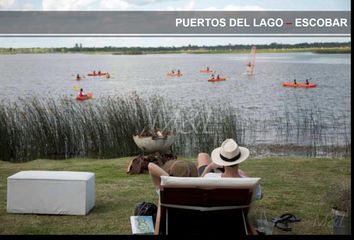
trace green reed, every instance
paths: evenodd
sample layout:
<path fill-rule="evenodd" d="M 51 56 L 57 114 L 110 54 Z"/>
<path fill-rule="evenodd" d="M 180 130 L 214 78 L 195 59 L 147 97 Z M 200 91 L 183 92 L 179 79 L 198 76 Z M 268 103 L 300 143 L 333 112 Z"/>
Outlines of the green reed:
<path fill-rule="evenodd" d="M 146 127 L 172 131 L 176 131 L 176 140 L 172 147 L 173 152 L 178 155 L 195 156 L 201 151 L 209 152 L 227 138 L 235 138 L 240 144 L 249 146 L 261 144 L 261 139 L 270 139 L 273 145 L 297 145 L 306 147 L 306 151 L 309 156 L 315 156 L 319 150 L 334 151 L 338 145 L 344 146 L 339 140 L 345 138 L 344 149 L 349 156 L 351 147 L 350 136 L 350 123 L 346 122 L 347 116 L 335 117 L 328 124 L 322 117 L 321 111 L 310 109 L 299 109 L 294 112 L 285 111 L 281 114 L 276 114 L 269 119 L 258 120 L 246 118 L 238 115 L 238 110 L 228 106 L 210 106 L 205 103 L 195 103 L 190 107 L 179 107 L 167 102 L 159 96 L 153 96 L 149 98 L 143 98 L 134 93 L 123 97 L 114 97 L 91 101 L 78 102 L 67 98 L 56 99 L 46 98 L 36 98 L 20 99 L 14 103 L 0 103 L 0 159 L 15 162 L 21 162 L 39 158 L 62 159 L 74 157 L 111 158 L 136 155 L 142 153 L 133 140 L 132 136 L 139 133 Z M 327 129 L 332 131 L 332 135 L 328 135 Z"/>

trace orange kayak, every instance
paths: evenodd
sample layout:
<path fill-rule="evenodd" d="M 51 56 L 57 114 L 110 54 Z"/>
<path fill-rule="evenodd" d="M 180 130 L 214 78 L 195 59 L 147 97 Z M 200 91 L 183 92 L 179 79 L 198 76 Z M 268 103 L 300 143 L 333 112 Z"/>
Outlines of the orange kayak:
<path fill-rule="evenodd" d="M 77 100 L 81 101 L 85 100 L 92 99 L 93 95 L 93 93 L 92 92 L 88 92 L 86 96 L 77 96 L 76 99 Z"/>
<path fill-rule="evenodd" d="M 174 77 L 179 77 L 183 75 L 181 72 L 180 74 L 174 73 L 167 73 L 167 76 L 172 76 L 170 77 L 176 76 Z"/>
<path fill-rule="evenodd" d="M 215 71 L 209 70 L 205 70 L 207 69 L 203 70 L 200 70 L 200 73 L 212 73 Z"/>
<path fill-rule="evenodd" d="M 283 85 L 283 87 L 298 87 L 309 88 L 313 88 L 317 86 L 317 84 L 307 84 L 299 83 L 295 84 L 293 83 L 285 82 L 281 85 Z"/>
<path fill-rule="evenodd" d="M 98 74 L 99 73 L 92 74 L 94 73 L 89 73 L 88 76 L 102 76 L 106 75 L 106 73 L 102 73 Z"/>
<path fill-rule="evenodd" d="M 218 78 L 220 79 L 216 78 L 212 78 L 214 79 L 208 79 L 208 82 L 215 82 L 224 81 L 227 79 L 225 78 Z"/>

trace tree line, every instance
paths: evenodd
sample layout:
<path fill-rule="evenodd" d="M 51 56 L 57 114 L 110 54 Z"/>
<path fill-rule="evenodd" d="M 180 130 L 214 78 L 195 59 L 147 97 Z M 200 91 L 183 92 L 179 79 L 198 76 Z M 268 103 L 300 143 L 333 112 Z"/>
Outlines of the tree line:
<path fill-rule="evenodd" d="M 172 53 L 196 51 L 235 51 L 240 50 L 249 51 L 253 45 L 260 49 L 270 50 L 275 49 L 275 50 L 286 49 L 300 49 L 315 48 L 319 49 L 328 48 L 351 48 L 351 42 L 322 42 L 290 44 L 285 44 L 273 42 L 269 44 L 259 44 L 255 45 L 245 44 L 231 44 L 225 45 L 207 46 L 205 45 L 201 46 L 195 45 L 179 46 L 181 47 L 172 46 L 168 47 L 164 46 L 158 47 L 116 47 L 112 46 L 98 47 L 82 47 L 82 45 L 77 44 L 73 47 L 39 48 L 41 47 L 27 48 L 0 48 L 0 53 L 64 53 L 87 52 L 110 52 L 118 54 L 134 54 L 157 53 L 161 53 L 168 52 Z"/>

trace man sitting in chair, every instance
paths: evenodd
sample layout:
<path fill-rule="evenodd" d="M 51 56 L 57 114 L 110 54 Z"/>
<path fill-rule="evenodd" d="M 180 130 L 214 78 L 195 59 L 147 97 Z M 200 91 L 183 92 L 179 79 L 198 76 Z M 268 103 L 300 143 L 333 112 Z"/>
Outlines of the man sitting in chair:
<path fill-rule="evenodd" d="M 248 177 L 245 172 L 239 169 L 239 164 L 244 161 L 248 159 L 249 155 L 249 151 L 247 148 L 238 146 L 238 144 L 232 139 L 227 139 L 220 145 L 222 146 L 213 150 L 211 156 L 211 162 L 208 153 L 199 153 L 198 158 L 198 163 L 197 168 L 199 177 L 212 178 L 239 178 Z M 161 176 L 170 176 L 167 172 L 154 163 L 149 163 L 148 167 L 150 176 L 155 187 L 158 193 L 160 189 L 161 180 Z M 261 200 L 262 196 L 260 185 L 258 185 L 256 189 L 256 199 Z"/>

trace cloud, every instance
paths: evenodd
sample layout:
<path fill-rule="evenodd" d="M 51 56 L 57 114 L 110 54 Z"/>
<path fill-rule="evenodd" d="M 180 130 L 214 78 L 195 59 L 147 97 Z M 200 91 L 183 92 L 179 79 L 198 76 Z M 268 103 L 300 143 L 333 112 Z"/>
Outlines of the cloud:
<path fill-rule="evenodd" d="M 223 8 L 224 11 L 264 11 L 265 9 L 259 6 L 255 5 L 228 5 Z"/>
<path fill-rule="evenodd" d="M 29 3 L 26 3 L 22 5 L 21 8 L 22 11 L 31 11 L 35 9 L 33 4 Z"/>
<path fill-rule="evenodd" d="M 168 8 L 163 10 L 167 11 L 192 11 L 196 10 L 196 7 L 195 0 L 193 0 L 189 2 L 183 7 L 166 7 Z M 161 11 L 163 11 L 162 9 Z"/>
<path fill-rule="evenodd" d="M 135 7 L 127 1 L 121 0 L 102 0 L 100 3 L 100 9 L 103 10 L 130 10 Z"/>
<path fill-rule="evenodd" d="M 193 0 L 189 2 L 184 8 L 185 11 L 190 11 L 195 10 L 195 1 Z"/>
<path fill-rule="evenodd" d="M 100 0 L 99 9 L 100 10 L 112 10 L 110 11 L 118 10 L 116 11 L 123 10 L 138 10 L 142 8 L 143 6 L 162 2 L 167 1 L 181 1 L 179 0 Z"/>
<path fill-rule="evenodd" d="M 137 10 L 146 5 L 158 3 L 165 1 L 180 1 L 178 0 L 59 0 L 42 0 L 42 9 L 45 11 L 51 10 L 56 11 L 84 10 L 82 11 L 89 10 L 107 11 L 132 10 Z"/>
<path fill-rule="evenodd" d="M 202 11 L 217 11 L 217 8 L 215 7 L 208 7 L 201 10 Z"/>
<path fill-rule="evenodd" d="M 172 0 L 128 0 L 127 1 L 131 3 L 129 4 L 140 5 L 145 5 L 150 4 L 167 1 L 174 1 Z M 177 0 L 173 0 L 175 1 Z"/>
<path fill-rule="evenodd" d="M 266 9 L 261 7 L 257 5 L 228 5 L 222 8 L 218 8 L 213 6 L 211 6 L 200 10 L 203 11 L 265 11 Z"/>
<path fill-rule="evenodd" d="M 83 10 L 94 10 L 94 5 L 96 2 L 96 0 L 60 0 L 62 1 L 54 0 L 42 0 L 42 9 L 45 11 L 73 11 L 78 10 L 76 11 Z"/>
<path fill-rule="evenodd" d="M 196 1 L 194 0 L 189 1 L 184 7 L 168 7 L 167 9 L 163 9 L 163 10 L 172 11 L 262 11 L 267 10 L 257 5 L 236 5 L 230 4 L 223 7 L 218 7 L 210 6 L 205 8 L 199 9 L 196 5 Z M 154 0 L 156 1 L 158 1 L 159 0 Z"/>
<path fill-rule="evenodd" d="M 0 9 L 6 10 L 10 8 L 15 2 L 15 0 L 0 0 Z"/>

